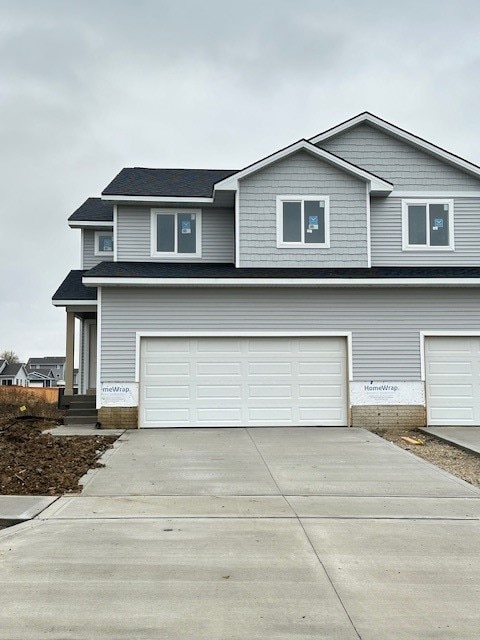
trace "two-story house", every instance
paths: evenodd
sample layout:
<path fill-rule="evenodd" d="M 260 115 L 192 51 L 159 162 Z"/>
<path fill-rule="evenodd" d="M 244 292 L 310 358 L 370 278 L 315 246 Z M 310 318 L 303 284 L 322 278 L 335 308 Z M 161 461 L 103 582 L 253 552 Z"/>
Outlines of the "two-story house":
<path fill-rule="evenodd" d="M 96 392 L 99 421 L 106 427 L 168 427 L 433 424 L 480 425 L 480 168 L 473 164 L 371 114 L 363 113 L 310 139 L 298 141 L 240 170 L 123 169 L 103 191 L 101 198 L 90 198 L 68 218 L 70 226 L 82 230 L 82 269 L 69 273 L 52 300 L 67 311 L 67 393 L 72 387 L 75 317 L 80 319 L 80 393 Z"/>

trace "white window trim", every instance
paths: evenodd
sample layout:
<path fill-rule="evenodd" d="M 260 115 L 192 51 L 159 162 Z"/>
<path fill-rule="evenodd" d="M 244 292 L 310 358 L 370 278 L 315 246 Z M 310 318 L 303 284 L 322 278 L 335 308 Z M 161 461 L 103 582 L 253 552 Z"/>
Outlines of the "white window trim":
<path fill-rule="evenodd" d="M 414 251 L 418 252 L 426 251 L 430 252 L 435 251 L 455 251 L 454 236 L 454 200 L 441 198 L 428 198 L 423 199 L 402 199 L 402 251 Z M 449 208 L 449 246 L 430 246 L 429 219 L 429 212 L 427 208 L 427 245 L 410 245 L 408 241 L 409 237 L 408 228 L 408 205 L 428 205 L 430 204 L 447 204 Z"/>
<path fill-rule="evenodd" d="M 277 236 L 277 248 L 311 249 L 330 248 L 330 201 L 329 196 L 321 195 L 281 195 L 276 197 L 276 214 Z M 317 201 L 325 201 L 325 243 L 306 243 L 304 237 L 304 201 Z M 300 201 L 302 205 L 301 211 L 302 233 L 300 242 L 283 242 L 283 202 Z"/>
<path fill-rule="evenodd" d="M 202 248 L 201 244 L 202 234 L 202 213 L 200 209 L 180 208 L 151 208 L 151 257 L 162 258 L 198 258 L 202 256 Z M 177 224 L 178 226 L 178 215 L 183 213 L 196 214 L 196 253 L 180 253 L 177 251 L 178 243 Z M 157 217 L 162 214 L 169 215 L 175 214 L 175 232 L 174 236 L 175 248 L 175 252 L 161 252 L 157 251 Z"/>
<path fill-rule="evenodd" d="M 114 236 L 113 228 L 111 231 L 95 231 L 94 250 L 94 256 L 113 256 L 115 251 Z M 100 235 L 105 235 L 110 233 L 112 236 L 112 241 L 114 245 L 114 251 L 101 251 L 99 247 L 99 241 Z"/>

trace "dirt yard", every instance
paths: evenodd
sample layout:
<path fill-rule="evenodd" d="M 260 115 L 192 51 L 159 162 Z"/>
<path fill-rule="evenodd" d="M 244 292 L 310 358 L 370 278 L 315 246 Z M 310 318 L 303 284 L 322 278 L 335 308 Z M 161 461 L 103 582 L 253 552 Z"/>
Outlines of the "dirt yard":
<path fill-rule="evenodd" d="M 463 450 L 424 433 L 416 429 L 395 430 L 385 429 L 372 429 L 373 432 L 402 448 L 432 463 L 446 471 L 477 487 L 480 487 L 480 456 Z M 420 445 L 408 444 L 401 437 L 407 437 L 424 442 Z"/>
<path fill-rule="evenodd" d="M 90 469 L 102 466 L 97 460 L 112 445 L 116 438 L 111 436 L 52 436 L 41 431 L 54 427 L 56 423 L 39 419 L 17 420 L 13 418 L 2 418 L 0 422 L 0 494 L 33 495 L 60 495 L 66 493 L 80 491 L 79 479 Z"/>

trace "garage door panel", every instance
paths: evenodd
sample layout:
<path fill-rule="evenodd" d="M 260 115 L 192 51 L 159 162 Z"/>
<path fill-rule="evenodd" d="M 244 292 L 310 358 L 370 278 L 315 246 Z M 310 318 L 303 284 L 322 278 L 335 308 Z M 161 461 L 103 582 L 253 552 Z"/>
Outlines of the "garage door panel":
<path fill-rule="evenodd" d="M 149 362 L 145 363 L 145 374 L 148 376 L 168 376 L 168 377 L 177 375 L 180 376 L 188 376 L 190 372 L 190 366 L 189 362 L 175 362 L 163 360 L 158 362 Z"/>
<path fill-rule="evenodd" d="M 222 385 L 218 384 L 208 385 L 196 385 L 196 394 L 198 399 L 208 398 L 229 399 L 240 399 L 242 395 L 242 389 L 241 385 Z"/>
<path fill-rule="evenodd" d="M 346 392 L 346 339 L 308 338 L 308 344 L 303 345 L 303 338 L 220 338 L 146 338 L 141 342 L 140 423 L 142 427 L 232 426 L 345 425 L 347 421 Z"/>
<path fill-rule="evenodd" d="M 426 339 L 426 387 L 428 418 L 428 423 L 432 425 L 480 425 L 480 339 L 476 337 L 452 337 L 430 337 Z"/>

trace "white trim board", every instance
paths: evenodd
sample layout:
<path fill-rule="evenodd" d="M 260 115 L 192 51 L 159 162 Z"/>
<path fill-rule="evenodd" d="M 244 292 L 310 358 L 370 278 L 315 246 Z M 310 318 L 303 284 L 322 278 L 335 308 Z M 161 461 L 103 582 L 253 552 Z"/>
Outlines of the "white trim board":
<path fill-rule="evenodd" d="M 419 252 L 426 251 L 431 252 L 442 251 L 455 251 L 455 246 L 454 237 L 455 233 L 454 216 L 454 203 L 453 199 L 437 198 L 422 199 L 416 198 L 408 199 L 402 199 L 402 251 L 407 252 Z M 442 204 L 448 206 L 448 230 L 449 244 L 441 246 L 430 245 L 430 204 Z M 411 205 L 425 205 L 426 209 L 426 217 L 425 221 L 426 227 L 426 245 L 411 245 L 408 243 L 409 237 L 409 231 L 408 208 Z"/>
<path fill-rule="evenodd" d="M 185 286 L 210 287 L 214 286 L 223 287 L 264 287 L 269 288 L 290 286 L 291 287 L 396 287 L 480 287 L 480 278 L 370 278 L 304 279 L 284 278 L 280 279 L 246 278 L 158 278 L 108 277 L 84 276 L 82 281 L 85 286 L 116 286 L 173 287 Z"/>
<path fill-rule="evenodd" d="M 477 166 L 437 146 L 386 121 L 368 112 L 364 112 L 336 126 L 309 139 L 310 142 L 315 145 L 335 136 L 344 131 L 363 123 L 369 124 L 379 129 L 386 131 L 395 137 L 406 141 L 412 145 L 425 151 L 447 162 L 452 165 L 457 166 L 475 176 L 480 177 L 480 167 Z"/>
<path fill-rule="evenodd" d="M 164 203 L 179 204 L 183 203 L 196 204 L 206 204 L 215 202 L 213 197 L 183 197 L 177 196 L 173 197 L 169 196 L 149 196 L 145 195 L 141 196 L 121 195 L 102 195 L 101 199 L 105 201 L 110 201 L 120 203 L 124 202 L 127 203 Z"/>
<path fill-rule="evenodd" d="M 193 331 L 144 331 L 136 332 L 135 336 L 135 382 L 140 384 L 140 342 L 142 338 L 157 337 L 184 337 L 188 338 L 209 337 L 287 337 L 345 337 L 347 341 L 347 378 L 350 383 L 353 379 L 353 363 L 352 332 L 298 331 Z M 349 400 L 347 396 L 347 404 Z"/>
<path fill-rule="evenodd" d="M 78 229 L 87 228 L 96 228 L 100 230 L 103 229 L 113 229 L 113 222 L 103 221 L 72 221 L 68 223 L 71 229 L 80 228 Z"/>
<path fill-rule="evenodd" d="M 425 339 L 429 337 L 480 337 L 480 331 L 470 331 L 466 330 L 458 331 L 450 331 L 446 330 L 442 331 L 427 331 L 419 331 L 420 349 L 421 379 L 422 381 L 426 382 L 425 351 Z"/>
<path fill-rule="evenodd" d="M 61 307 L 68 306 L 92 306 L 96 307 L 99 301 L 95 300 L 55 300 L 51 302 L 53 306 Z"/>
<path fill-rule="evenodd" d="M 102 289 L 100 286 L 97 294 L 98 298 L 97 321 L 97 371 L 96 394 L 96 407 L 98 410 L 101 406 L 101 354 L 102 332 L 102 316 L 101 311 Z"/>

